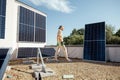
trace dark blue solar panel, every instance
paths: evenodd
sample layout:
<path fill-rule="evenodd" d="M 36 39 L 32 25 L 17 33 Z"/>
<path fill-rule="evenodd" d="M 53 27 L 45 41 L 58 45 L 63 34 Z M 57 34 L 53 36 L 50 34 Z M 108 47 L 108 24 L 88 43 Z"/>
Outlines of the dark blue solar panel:
<path fill-rule="evenodd" d="M 26 8 L 20 6 L 20 23 L 22 23 L 28 25 L 34 26 L 34 12 Z"/>
<path fill-rule="evenodd" d="M 9 49 L 0 49 L 0 59 L 4 59 L 6 57 L 8 50 Z"/>
<path fill-rule="evenodd" d="M 46 38 L 46 36 L 45 38 L 46 34 L 45 30 L 38 28 L 36 28 L 35 31 L 35 41 L 38 42 L 45 42 Z"/>
<path fill-rule="evenodd" d="M 36 13 L 36 27 L 42 28 L 45 29 L 46 27 L 46 17 Z"/>
<path fill-rule="evenodd" d="M 18 58 L 26 58 L 33 57 L 37 57 L 37 48 L 19 48 L 18 51 Z"/>
<path fill-rule="evenodd" d="M 85 25 L 85 33 L 84 48 L 84 59 L 89 60 L 104 61 L 105 61 L 105 46 L 106 42 L 105 37 L 105 22 L 99 22 L 101 23 L 97 23 L 89 24 Z"/>
<path fill-rule="evenodd" d="M 5 16 L 6 12 L 6 0 L 0 0 L 0 15 Z"/>
<path fill-rule="evenodd" d="M 26 41 L 29 42 L 27 41 L 34 42 L 45 42 L 46 40 L 46 17 L 32 11 L 26 8 L 20 6 L 20 14 L 19 18 L 20 16 L 19 27 L 19 41 Z"/>
<path fill-rule="evenodd" d="M 28 41 L 33 42 L 34 40 L 34 12 L 30 10 L 20 6 L 20 16 L 19 29 L 19 41 Z"/>
<path fill-rule="evenodd" d="M 9 49 L 0 49 L 0 70 L 2 65 L 4 61 L 4 60 L 6 57 L 8 50 Z"/>
<path fill-rule="evenodd" d="M 0 60 L 0 70 L 2 66 L 2 65 L 4 61 L 5 60 Z"/>
<path fill-rule="evenodd" d="M 19 32 L 19 41 L 34 41 L 34 27 L 29 26 L 25 25 L 21 25 L 20 23 Z"/>
<path fill-rule="evenodd" d="M 84 59 L 92 60 L 96 60 L 105 61 L 105 46 L 101 45 L 106 43 L 104 42 L 106 41 L 85 41 L 85 42 L 84 46 L 85 45 L 84 49 L 85 47 L 84 55 Z"/>
<path fill-rule="evenodd" d="M 37 53 L 38 49 L 36 48 L 19 48 L 18 51 L 18 56 L 16 57 L 21 58 L 26 58 L 33 57 L 37 57 Z M 54 56 L 55 52 L 55 49 L 53 48 L 40 48 L 41 52 L 43 57 L 49 57 Z"/>
<path fill-rule="evenodd" d="M 105 40 L 105 30 L 104 32 L 105 28 L 104 26 L 105 26 L 104 22 L 100 23 L 90 24 L 84 25 L 86 26 L 85 29 L 85 40 Z M 103 27 L 102 28 L 102 26 L 103 26 Z"/>
<path fill-rule="evenodd" d="M 55 49 L 53 48 L 40 48 L 41 52 L 43 57 L 51 57 L 55 55 Z"/>
<path fill-rule="evenodd" d="M 0 0 L 0 39 L 4 39 L 5 35 L 5 22 L 6 10 L 6 0 Z"/>
<path fill-rule="evenodd" d="M 45 42 L 46 40 L 46 36 L 45 38 L 46 34 L 46 29 L 45 31 L 46 27 L 46 17 L 36 13 L 36 19 L 35 32 L 35 41 L 38 42 Z"/>

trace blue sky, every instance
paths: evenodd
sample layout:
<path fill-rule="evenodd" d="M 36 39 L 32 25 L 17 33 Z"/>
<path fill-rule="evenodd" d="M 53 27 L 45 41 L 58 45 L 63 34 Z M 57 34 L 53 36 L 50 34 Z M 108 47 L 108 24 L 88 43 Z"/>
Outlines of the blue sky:
<path fill-rule="evenodd" d="M 85 24 L 98 22 L 105 21 L 107 25 L 108 24 L 109 24 L 115 27 L 115 31 L 118 31 L 116 30 L 120 29 L 120 0 L 19 0 L 27 4 L 32 6 L 37 9 L 47 14 L 47 45 L 55 45 L 56 43 L 56 35 L 59 25 L 62 25 L 66 28 L 65 29 L 63 32 L 64 36 L 68 36 L 75 27 L 77 29 L 84 28 Z"/>

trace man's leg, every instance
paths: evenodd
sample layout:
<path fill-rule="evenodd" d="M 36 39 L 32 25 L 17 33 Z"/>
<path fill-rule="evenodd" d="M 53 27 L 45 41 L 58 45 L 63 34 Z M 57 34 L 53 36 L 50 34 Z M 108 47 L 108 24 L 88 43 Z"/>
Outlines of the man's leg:
<path fill-rule="evenodd" d="M 60 47 L 58 45 L 56 51 L 55 56 L 55 60 L 59 60 L 57 58 L 57 54 L 58 55 L 60 51 Z"/>
<path fill-rule="evenodd" d="M 68 56 L 67 50 L 64 44 L 62 47 L 64 51 L 65 57 L 68 61 L 72 61 L 68 58 Z"/>

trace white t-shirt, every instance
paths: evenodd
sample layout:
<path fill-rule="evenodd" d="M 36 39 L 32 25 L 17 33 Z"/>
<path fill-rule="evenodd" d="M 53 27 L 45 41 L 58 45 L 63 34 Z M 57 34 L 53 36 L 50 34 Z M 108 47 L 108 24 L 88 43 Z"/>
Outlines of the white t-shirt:
<path fill-rule="evenodd" d="M 62 30 L 59 29 L 57 35 L 57 41 L 59 41 L 58 37 L 59 39 L 60 37 L 63 42 L 63 39 Z"/>

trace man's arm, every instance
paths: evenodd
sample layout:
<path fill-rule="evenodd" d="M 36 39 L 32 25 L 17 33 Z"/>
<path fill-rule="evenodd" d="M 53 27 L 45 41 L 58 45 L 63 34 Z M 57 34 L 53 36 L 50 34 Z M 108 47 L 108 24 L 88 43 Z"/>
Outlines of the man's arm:
<path fill-rule="evenodd" d="M 58 38 L 60 42 L 64 42 L 63 41 L 62 33 L 59 29 L 57 37 Z"/>

